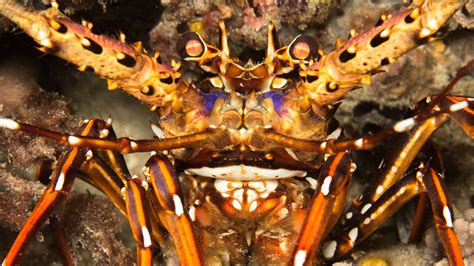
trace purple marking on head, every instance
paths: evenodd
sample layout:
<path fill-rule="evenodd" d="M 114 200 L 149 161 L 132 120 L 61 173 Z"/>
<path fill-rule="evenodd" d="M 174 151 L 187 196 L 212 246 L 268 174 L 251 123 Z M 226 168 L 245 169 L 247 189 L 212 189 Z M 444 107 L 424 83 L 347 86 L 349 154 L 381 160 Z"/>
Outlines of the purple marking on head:
<path fill-rule="evenodd" d="M 283 109 L 283 98 L 284 94 L 280 92 L 268 92 L 263 94 L 263 98 L 271 98 L 273 102 L 275 112 L 276 111 L 280 116 Z"/>
<path fill-rule="evenodd" d="M 211 93 L 203 93 L 204 103 L 204 109 L 207 115 L 211 112 L 214 106 L 215 101 L 219 98 L 226 98 L 226 94 L 221 92 L 215 92 Z"/>

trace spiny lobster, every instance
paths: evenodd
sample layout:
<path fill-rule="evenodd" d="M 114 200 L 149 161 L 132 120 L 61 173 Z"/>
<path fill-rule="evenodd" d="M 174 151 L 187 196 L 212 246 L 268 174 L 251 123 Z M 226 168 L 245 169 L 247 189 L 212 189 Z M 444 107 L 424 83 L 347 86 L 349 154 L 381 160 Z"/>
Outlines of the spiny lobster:
<path fill-rule="evenodd" d="M 378 133 L 354 139 L 343 139 L 330 132 L 329 124 L 339 103 L 346 93 L 363 84 L 369 84 L 373 75 L 405 53 L 431 40 L 440 27 L 463 5 L 464 1 L 444 0 L 414 4 L 394 16 L 386 16 L 373 28 L 338 43 L 334 51 L 324 55 L 311 36 L 299 35 L 288 46 L 277 47 L 275 25 L 269 24 L 266 56 L 262 62 L 242 65 L 231 57 L 224 22 L 220 23 L 220 47 L 208 44 L 197 32 L 187 32 L 178 39 L 177 49 L 183 60 L 196 63 L 209 77 L 195 84 L 182 78 L 181 63 L 173 61 L 170 66 L 160 63 L 159 54 L 149 55 L 138 45 L 128 46 L 123 35 L 117 40 L 93 33 L 91 22 L 77 24 L 62 14 L 53 0 L 51 9 L 43 11 L 30 10 L 19 4 L 4 0 L 0 6 L 0 12 L 15 23 L 37 42 L 45 53 L 52 54 L 106 79 L 111 90 L 120 88 L 152 107 L 160 118 L 160 125 L 154 129 L 159 138 L 139 140 L 116 137 L 111 122 L 97 119 L 85 120 L 75 134 L 63 134 L 5 118 L 0 118 L 0 127 L 27 132 L 57 141 L 71 148 L 59 159 L 48 186 L 2 264 L 11 265 L 18 262 L 30 239 L 41 225 L 67 196 L 77 176 L 102 191 L 129 221 L 137 246 L 138 264 L 150 265 L 154 257 L 171 239 L 182 265 L 254 263 L 303 265 L 333 261 L 347 254 L 413 197 L 422 195 L 431 202 L 436 228 L 451 265 L 463 265 L 461 250 L 453 226 L 452 209 L 446 196 L 443 180 L 435 167 L 426 162 L 413 169 L 412 163 L 432 133 L 451 117 L 473 138 L 473 98 L 448 96 L 451 86 L 418 106 L 413 115 Z M 342 216 L 352 174 L 356 168 L 348 151 L 370 149 L 393 134 L 400 144 L 380 175 Z M 153 152 L 143 171 L 144 179 L 130 174 L 122 155 L 134 152 Z M 211 89 L 207 91 L 200 90 L 204 84 Z M 474 65 L 471 60 L 464 72 Z"/>

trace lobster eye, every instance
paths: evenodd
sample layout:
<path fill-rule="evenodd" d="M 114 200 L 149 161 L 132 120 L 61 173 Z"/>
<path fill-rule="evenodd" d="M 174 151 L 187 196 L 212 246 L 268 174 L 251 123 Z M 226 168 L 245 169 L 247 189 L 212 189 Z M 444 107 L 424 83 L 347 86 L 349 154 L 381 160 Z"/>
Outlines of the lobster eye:
<path fill-rule="evenodd" d="M 317 44 L 314 38 L 308 35 L 299 35 L 292 41 L 288 48 L 288 53 L 293 61 L 308 61 L 312 58 L 319 59 L 318 48 Z"/>
<path fill-rule="evenodd" d="M 202 57 L 206 49 L 206 45 L 199 34 L 195 32 L 187 32 L 182 34 L 179 39 L 177 43 L 177 51 L 180 56 L 185 59 L 190 58 L 195 59 L 193 58 L 198 58 Z"/>
<path fill-rule="evenodd" d="M 296 58 L 302 60 L 306 59 L 310 54 L 310 49 L 309 45 L 305 42 L 299 42 L 293 46 L 291 51 L 291 55 Z"/>
<path fill-rule="evenodd" d="M 187 54 L 193 57 L 195 57 L 201 55 L 204 49 L 199 41 L 192 39 L 187 42 L 185 48 Z"/>

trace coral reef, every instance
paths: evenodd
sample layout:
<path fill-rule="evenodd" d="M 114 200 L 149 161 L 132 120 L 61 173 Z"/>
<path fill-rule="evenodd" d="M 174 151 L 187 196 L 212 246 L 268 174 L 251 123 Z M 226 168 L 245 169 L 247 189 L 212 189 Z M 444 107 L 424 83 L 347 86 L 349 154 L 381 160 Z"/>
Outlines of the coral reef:
<path fill-rule="evenodd" d="M 150 33 L 150 45 L 153 50 L 160 51 L 166 60 L 177 56 L 174 46 L 174 42 L 180 34 L 188 30 L 198 31 L 208 42 L 217 43 L 218 37 L 218 20 L 224 20 L 227 26 L 233 52 L 239 53 L 249 48 L 260 51 L 266 47 L 267 39 L 267 25 L 271 22 L 275 23 L 283 43 L 287 43 L 298 33 L 298 29 L 303 30 L 309 26 L 324 23 L 333 11 L 342 5 L 341 1 L 325 0 L 297 1 L 238 1 L 232 2 L 216 0 L 212 1 L 161 1 L 165 9 L 159 23 Z"/>
<path fill-rule="evenodd" d="M 461 11 L 456 14 L 455 13 L 454 19 L 461 25 L 465 28 L 470 29 L 474 29 L 474 1 L 470 0 Z"/>
<path fill-rule="evenodd" d="M 4 162 L 0 166 L 0 230 L 1 234 L 14 236 L 21 228 L 46 187 L 31 178 L 26 170 L 43 160 L 55 160 L 66 149 L 54 142 L 24 134 L 1 130 L 0 135 L 0 145 L 3 147 L 0 156 Z M 126 221 L 110 202 L 103 197 L 98 195 L 72 193 L 57 213 L 60 223 L 63 227 L 75 261 L 94 261 L 105 264 L 109 263 L 120 264 L 126 262 L 131 263 L 133 254 L 122 239 L 118 238 L 124 224 L 128 228 Z M 72 131 L 79 123 L 80 119 L 73 115 L 68 103 L 63 96 L 42 90 L 35 81 L 38 75 L 34 65 L 17 57 L 16 60 L 7 60 L 0 65 L 0 91 L 9 97 L 2 97 L 0 101 L 0 110 L 3 115 L 12 117 L 49 128 L 62 131 Z M 41 244 L 50 229 L 44 227 L 32 245 L 42 247 L 39 252 L 35 249 L 31 252 L 27 252 L 27 261 L 38 263 L 50 263 L 59 259 L 57 255 L 37 256 L 42 253 L 53 254 L 55 246 L 50 238 L 47 246 Z M 2 241 L 3 245 L 0 254 L 5 255 L 8 247 L 15 238 L 8 238 Z M 53 250 L 49 252 L 44 247 L 48 247 Z M 127 235 L 131 234 L 128 229 Z"/>
<path fill-rule="evenodd" d="M 88 263 L 90 260 L 100 265 L 131 265 L 135 261 L 134 256 L 134 248 L 127 246 L 127 243 L 132 243 L 131 234 L 128 223 L 112 204 L 105 197 L 89 194 L 76 194 L 69 198 L 62 207 L 58 215 L 64 228 L 65 234 L 67 236 L 68 244 L 72 251 L 72 255 L 76 262 Z"/>
<path fill-rule="evenodd" d="M 127 247 L 125 243 L 130 243 L 130 239 L 122 238 L 120 233 L 124 231 L 127 236 L 132 233 L 128 230 L 122 230 L 129 227 L 126 221 L 110 202 L 102 196 L 87 194 L 72 193 L 67 200 L 56 213 L 65 234 L 68 246 L 71 250 L 75 264 L 93 261 L 100 264 L 130 265 L 133 261 L 132 248 Z M 42 184 L 12 174 L 9 167 L 2 165 L 0 169 L 0 224 L 1 222 L 0 233 L 3 237 L 0 253 L 3 258 L 17 233 L 22 227 L 45 188 Z M 39 232 L 25 255 L 25 260 L 31 264 L 42 265 L 49 265 L 54 262 L 59 262 L 60 257 L 57 255 L 56 244 L 51 236 L 56 233 L 57 228 L 52 228 L 48 222 Z"/>
<path fill-rule="evenodd" d="M 66 102 L 65 98 L 53 93 L 41 90 L 35 80 L 38 74 L 33 67 L 21 63 L 21 57 L 18 57 L 14 60 L 2 62 L 0 66 L 0 89 L 3 95 L 8 95 L 8 97 L 2 97 L 0 104 L 0 110 L 3 116 L 9 116 L 26 122 L 35 123 L 44 127 L 59 130 L 71 130 L 78 125 L 79 120 L 72 116 L 71 111 Z M 41 159 L 55 159 L 64 149 L 61 145 L 26 134 L 2 130 L 0 133 L 0 144 L 8 155 L 11 162 L 18 166 L 27 167 Z"/>

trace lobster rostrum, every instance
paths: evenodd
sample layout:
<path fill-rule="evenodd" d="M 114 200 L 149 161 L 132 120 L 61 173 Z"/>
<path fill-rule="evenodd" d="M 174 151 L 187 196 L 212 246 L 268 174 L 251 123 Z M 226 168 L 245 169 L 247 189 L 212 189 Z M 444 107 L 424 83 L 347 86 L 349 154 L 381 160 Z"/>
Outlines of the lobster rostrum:
<path fill-rule="evenodd" d="M 469 137 L 474 138 L 473 123 L 473 99 L 463 96 L 447 96 L 451 86 L 439 94 L 431 96 L 429 103 L 420 105 L 413 115 L 376 134 L 353 139 L 339 139 L 340 128 L 333 131 L 329 124 L 344 94 L 363 84 L 370 84 L 371 76 L 410 50 L 433 39 L 433 35 L 465 2 L 452 0 L 432 1 L 412 5 L 395 15 L 385 17 L 373 28 L 338 43 L 334 51 L 324 55 L 311 36 L 299 35 L 288 46 L 278 47 L 275 25 L 269 24 L 266 56 L 262 62 L 241 64 L 231 56 L 224 22 L 219 23 L 221 33 L 219 47 L 209 45 L 197 32 L 186 32 L 177 42 L 178 52 L 184 61 L 195 62 L 209 77 L 195 84 L 181 77 L 181 63 L 173 61 L 170 66 L 160 63 L 158 53 L 149 56 L 139 43 L 128 45 L 123 34 L 118 40 L 93 33 L 91 22 L 75 23 L 62 14 L 53 0 L 51 9 L 43 11 L 31 10 L 12 1 L 2 0 L 0 12 L 15 23 L 41 46 L 41 50 L 74 64 L 82 71 L 88 70 L 107 80 L 109 89 L 122 89 L 150 106 L 160 119 L 160 126 L 154 126 L 157 139 L 117 138 L 110 122 L 96 119 L 85 120 L 75 134 L 64 134 L 0 117 L 0 127 L 27 132 L 61 142 L 71 148 L 60 159 L 51 176 L 51 181 L 4 260 L 4 265 L 11 265 L 19 260 L 31 237 L 66 197 L 76 177 L 83 179 L 102 191 L 128 220 L 137 243 L 137 257 L 140 265 L 150 265 L 154 256 L 171 245 L 175 248 L 180 263 L 184 265 L 253 263 L 305 265 L 337 260 L 347 254 L 413 197 L 426 194 L 431 203 L 437 231 L 451 265 L 463 265 L 462 255 L 453 227 L 452 209 L 446 196 L 442 178 L 436 169 L 427 164 L 417 166 L 415 171 L 408 171 L 416 156 L 432 133 L 451 117 L 459 123 Z M 370 149 L 391 135 L 398 135 L 401 144 L 384 170 L 342 216 L 351 178 L 356 168 L 349 151 Z M 136 152 L 153 152 L 140 177 L 129 173 L 122 154 Z M 471 60 L 464 72 L 474 65 Z M 298 78 L 288 78 L 292 72 Z"/>

